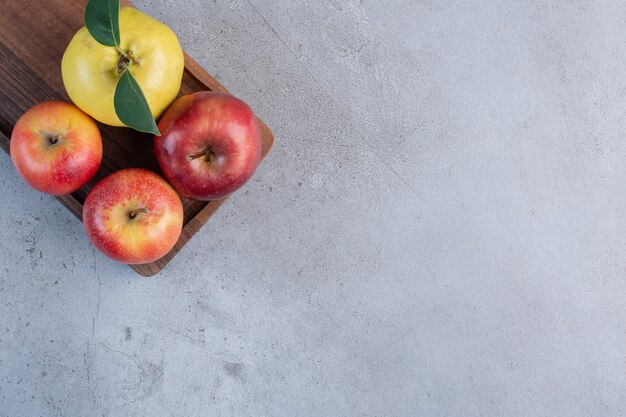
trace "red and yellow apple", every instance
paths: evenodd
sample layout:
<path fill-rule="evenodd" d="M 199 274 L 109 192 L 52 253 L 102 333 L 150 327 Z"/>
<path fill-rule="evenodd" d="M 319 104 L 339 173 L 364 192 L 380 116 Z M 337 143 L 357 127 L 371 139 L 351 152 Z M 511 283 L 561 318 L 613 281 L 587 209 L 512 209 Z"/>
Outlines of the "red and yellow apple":
<path fill-rule="evenodd" d="M 42 192 L 54 195 L 64 195 L 78 190 L 96 174 L 102 159 L 102 144 L 100 132 L 94 121 L 74 105 L 60 101 L 47 101 L 34 106 L 20 117 L 13 128 L 10 144 L 11 158 L 18 172 L 27 184 Z"/>
<path fill-rule="evenodd" d="M 176 243 L 181 233 L 183 222 L 183 207 L 180 199 L 176 192 L 163 178 L 151 171 L 138 168 L 131 168 L 118 171 L 110 175 L 95 185 L 86 198 L 83 208 L 83 223 L 88 236 L 95 247 L 114 260 L 127 264 L 141 264 L 156 261 L 168 253 Z"/>
<path fill-rule="evenodd" d="M 212 200 L 226 197 L 247 182 L 253 175 L 260 161 L 261 149 L 261 135 L 258 120 L 248 105 L 238 98 L 227 94 L 204 91 L 184 96 L 175 101 L 167 110 L 161 118 L 158 125 L 161 135 L 154 138 L 154 147 L 156 156 L 165 177 L 183 196 L 198 200 Z"/>

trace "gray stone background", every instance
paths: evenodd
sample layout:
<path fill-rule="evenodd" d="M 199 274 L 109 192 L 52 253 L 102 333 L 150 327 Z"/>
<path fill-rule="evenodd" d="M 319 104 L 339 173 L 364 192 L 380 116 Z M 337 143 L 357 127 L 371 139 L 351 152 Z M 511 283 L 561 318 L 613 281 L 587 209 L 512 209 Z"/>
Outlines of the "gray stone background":
<path fill-rule="evenodd" d="M 138 6 L 175 29 L 184 48 L 235 94 L 246 100 L 276 133 L 276 145 L 251 182 L 237 192 L 156 279 L 140 279 L 128 267 L 113 263 L 92 248 L 75 218 L 52 198 L 28 189 L 19 179 L 7 155 L 0 152 L 0 416 L 530 416 L 622 416 L 626 414 L 626 142 L 626 2 L 614 0 L 440 1 L 418 0 L 251 0 L 209 1 L 140 0 Z"/>

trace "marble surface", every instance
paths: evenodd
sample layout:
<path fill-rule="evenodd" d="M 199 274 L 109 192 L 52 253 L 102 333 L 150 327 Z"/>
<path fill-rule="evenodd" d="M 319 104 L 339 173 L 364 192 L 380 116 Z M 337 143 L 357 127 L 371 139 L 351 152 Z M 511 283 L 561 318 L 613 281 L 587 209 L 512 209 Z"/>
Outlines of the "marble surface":
<path fill-rule="evenodd" d="M 626 414 L 626 214 L 626 43 L 626 2 L 613 0 L 595 1 L 265 0 L 137 0 L 137 6 L 174 28 L 184 48 L 225 86 L 248 103 L 275 132 L 276 145 L 251 182 L 232 197 L 159 276 L 142 280 L 126 266 L 115 264 L 93 249 L 76 219 L 55 200 L 27 188 L 18 177 L 6 153 L 0 155 L 0 416 L 242 416 L 259 417 L 282 416 L 477 416 L 622 416 Z"/>

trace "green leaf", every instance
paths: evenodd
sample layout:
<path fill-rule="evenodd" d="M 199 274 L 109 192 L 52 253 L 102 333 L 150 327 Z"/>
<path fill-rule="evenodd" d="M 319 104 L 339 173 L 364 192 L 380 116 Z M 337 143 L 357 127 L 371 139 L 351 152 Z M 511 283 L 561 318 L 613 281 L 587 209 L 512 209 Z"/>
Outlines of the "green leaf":
<path fill-rule="evenodd" d="M 119 11 L 120 7 L 119 0 L 89 0 L 85 10 L 84 18 L 87 29 L 95 40 L 104 45 L 114 47 L 120 47 Z"/>
<path fill-rule="evenodd" d="M 118 82 L 114 96 L 114 108 L 119 119 L 127 126 L 142 132 L 150 133 L 161 136 L 146 99 L 140 87 L 132 73 L 127 68 L 124 72 Z"/>

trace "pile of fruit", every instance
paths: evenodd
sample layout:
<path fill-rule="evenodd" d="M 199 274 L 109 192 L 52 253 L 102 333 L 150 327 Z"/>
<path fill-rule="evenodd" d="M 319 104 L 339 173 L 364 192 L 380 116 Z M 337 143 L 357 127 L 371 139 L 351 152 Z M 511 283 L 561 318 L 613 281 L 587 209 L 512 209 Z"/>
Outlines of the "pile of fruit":
<path fill-rule="evenodd" d="M 27 184 L 44 193 L 62 195 L 74 192 L 91 180 L 99 169 L 103 154 L 101 134 L 94 119 L 104 124 L 127 127 L 154 134 L 154 150 L 164 178 L 154 172 L 139 168 L 128 168 L 113 173 L 96 184 L 88 194 L 83 207 L 83 223 L 87 234 L 95 247 L 114 260 L 131 265 L 154 262 L 167 254 L 179 239 L 183 225 L 183 207 L 179 194 L 187 198 L 206 201 L 226 197 L 247 182 L 255 172 L 261 156 L 261 134 L 257 119 L 248 105 L 231 95 L 206 91 L 193 93 L 176 99 L 180 89 L 184 67 L 184 55 L 176 36 L 168 27 L 134 8 L 119 8 L 119 0 L 89 0 L 85 12 L 85 27 L 79 30 L 69 44 L 62 59 L 62 75 L 66 91 L 74 104 L 58 101 L 38 103 L 21 116 L 14 126 L 10 143 L 11 158 L 18 172 Z"/>

